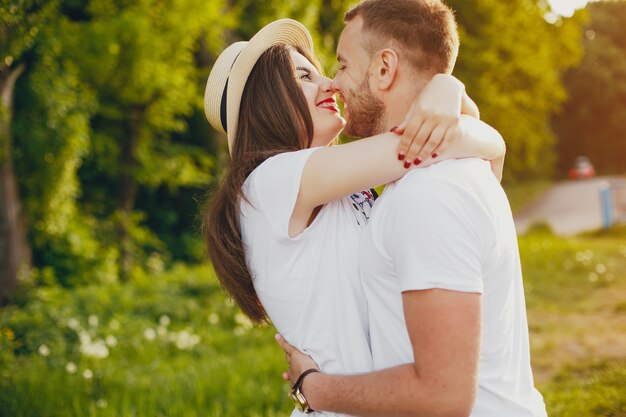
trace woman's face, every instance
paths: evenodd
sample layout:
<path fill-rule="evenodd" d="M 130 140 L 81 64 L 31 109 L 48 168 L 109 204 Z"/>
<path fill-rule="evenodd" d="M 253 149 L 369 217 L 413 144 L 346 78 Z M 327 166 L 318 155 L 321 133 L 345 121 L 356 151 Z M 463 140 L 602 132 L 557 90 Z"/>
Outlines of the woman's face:
<path fill-rule="evenodd" d="M 305 97 L 307 101 L 314 127 L 314 134 L 311 147 L 324 146 L 328 146 L 341 131 L 345 124 L 345 120 L 342 118 L 334 96 L 335 94 L 331 87 L 331 80 L 319 74 L 314 65 L 305 57 L 296 51 L 291 51 L 291 57 L 296 69 L 296 75 L 301 85 Z"/>

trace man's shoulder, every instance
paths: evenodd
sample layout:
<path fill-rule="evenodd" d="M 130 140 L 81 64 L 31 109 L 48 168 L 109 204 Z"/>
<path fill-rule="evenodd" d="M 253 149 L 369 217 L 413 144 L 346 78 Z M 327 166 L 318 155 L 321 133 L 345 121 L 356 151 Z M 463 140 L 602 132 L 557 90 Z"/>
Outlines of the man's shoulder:
<path fill-rule="evenodd" d="M 482 189 L 498 185 L 497 181 L 491 172 L 489 162 L 475 158 L 460 159 L 444 161 L 422 169 L 416 169 L 407 173 L 404 177 L 387 186 L 382 196 L 375 205 L 373 217 L 395 217 L 406 211 L 413 213 L 417 211 L 435 211 L 451 205 L 461 205 L 470 204 L 469 201 L 477 199 L 477 193 Z"/>
<path fill-rule="evenodd" d="M 434 179 L 443 178 L 451 176 L 464 175 L 470 174 L 475 175 L 483 175 L 491 171 L 489 162 L 478 158 L 462 158 L 460 159 L 452 159 L 439 162 L 422 169 L 417 169 L 410 172 L 411 176 L 405 176 L 409 178 L 416 176 L 428 177 Z"/>
<path fill-rule="evenodd" d="M 440 188 L 444 185 L 451 185 L 455 188 L 462 188 L 468 182 L 490 180 L 494 178 L 491 172 L 489 162 L 476 158 L 465 158 L 461 159 L 448 160 L 437 163 L 425 168 L 414 169 L 398 180 L 394 184 L 392 191 L 413 194 L 418 194 L 430 190 L 434 191 Z"/>

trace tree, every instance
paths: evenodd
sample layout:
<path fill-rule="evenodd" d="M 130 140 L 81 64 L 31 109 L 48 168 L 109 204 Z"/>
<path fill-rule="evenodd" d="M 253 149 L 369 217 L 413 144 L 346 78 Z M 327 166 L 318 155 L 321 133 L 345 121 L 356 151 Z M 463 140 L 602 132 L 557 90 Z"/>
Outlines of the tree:
<path fill-rule="evenodd" d="M 51 1 L 24 0 L 16 2 L 3 0 L 0 4 L 0 156 L 0 305 L 7 303 L 16 287 L 20 276 L 27 274 L 31 260 L 31 250 L 27 238 L 27 228 L 13 165 L 13 144 L 12 129 L 14 90 L 16 82 L 26 69 L 27 65 L 24 58 L 35 42 L 39 33 L 56 11 L 58 2 Z"/>
<path fill-rule="evenodd" d="M 548 7 L 542 2 L 523 0 L 502 1 L 496 0 L 477 0 L 467 1 L 455 0 L 448 3 L 455 9 L 460 31 L 461 47 L 455 73 L 466 85 L 468 93 L 474 98 L 481 110 L 481 117 L 501 132 L 507 144 L 507 158 L 505 179 L 523 179 L 550 175 L 555 161 L 554 149 L 555 137 L 550 124 L 551 116 L 565 99 L 565 92 L 560 79 L 564 71 L 577 63 L 581 55 L 580 36 L 581 12 L 569 19 L 561 19 L 552 24 L 543 19 Z"/>
<path fill-rule="evenodd" d="M 560 172 L 564 173 L 578 155 L 587 155 L 595 165 L 598 172 L 608 174 L 621 174 L 625 172 L 624 156 L 626 152 L 626 75 L 626 29 L 624 25 L 626 18 L 626 1 L 621 1 L 592 2 L 587 6 L 590 20 L 586 27 L 584 39 L 584 56 L 579 66 L 569 71 L 563 79 L 569 96 L 561 111 L 554 120 L 554 126 L 559 138 L 558 145 Z"/>
<path fill-rule="evenodd" d="M 119 271 L 124 280 L 135 271 L 135 258 L 153 250 L 163 250 L 160 240 L 144 226 L 146 214 L 135 210 L 137 199 L 142 189 L 153 189 L 164 185 L 173 189 L 184 186 L 206 184 L 212 159 L 200 147 L 174 141 L 175 135 L 187 130 L 186 120 L 202 102 L 198 87 L 201 72 L 195 60 L 201 37 L 213 50 L 220 40 L 225 26 L 230 21 L 221 1 L 179 0 L 167 2 L 152 0 L 123 3 L 110 0 L 93 0 L 83 12 L 86 19 L 68 23 L 64 29 L 70 35 L 65 39 L 70 57 L 80 70 L 80 76 L 97 95 L 98 107 L 91 123 L 93 131 L 93 145 L 85 163 L 84 185 L 84 197 L 101 208 L 101 213 L 115 226 L 119 248 Z"/>
<path fill-rule="evenodd" d="M 93 93 L 80 80 L 76 66 L 65 57 L 63 26 L 66 17 L 59 15 L 41 30 L 41 37 L 29 53 L 29 70 L 20 80 L 16 87 L 15 110 L 13 128 L 15 143 L 14 161 L 19 185 L 24 195 L 23 204 L 29 223 L 29 242 L 33 249 L 34 268 L 31 275 L 47 283 L 59 282 L 68 284 L 70 273 L 99 280 L 104 276 L 111 275 L 111 267 L 100 261 L 111 256 L 99 242 L 94 220 L 88 213 L 84 213 L 78 203 L 81 187 L 77 173 L 90 144 L 89 118 L 93 113 L 95 103 Z"/>

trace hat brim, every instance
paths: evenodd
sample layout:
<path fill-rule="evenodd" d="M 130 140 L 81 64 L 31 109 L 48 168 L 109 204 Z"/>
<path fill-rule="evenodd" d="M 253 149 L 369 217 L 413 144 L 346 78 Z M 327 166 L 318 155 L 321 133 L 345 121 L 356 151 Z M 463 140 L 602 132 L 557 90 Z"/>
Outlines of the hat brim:
<path fill-rule="evenodd" d="M 280 19 L 267 25 L 254 35 L 239 54 L 234 63 L 229 75 L 226 103 L 227 133 L 229 153 L 232 153 L 235 138 L 238 126 L 239 112 L 242 95 L 249 76 L 260 56 L 272 46 L 280 44 L 295 46 L 312 52 L 314 47 L 310 32 L 300 23 L 291 19 Z"/>

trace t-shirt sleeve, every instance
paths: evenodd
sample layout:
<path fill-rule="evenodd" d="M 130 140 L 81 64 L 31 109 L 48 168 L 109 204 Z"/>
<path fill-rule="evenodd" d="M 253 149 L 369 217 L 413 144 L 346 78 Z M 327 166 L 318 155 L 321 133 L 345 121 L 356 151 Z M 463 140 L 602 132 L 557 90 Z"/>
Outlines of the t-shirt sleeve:
<path fill-rule="evenodd" d="M 388 252 L 397 271 L 402 291 L 432 289 L 437 288 L 457 291 L 482 293 L 483 289 L 482 259 L 483 247 L 480 230 L 485 224 L 485 215 L 468 194 L 458 187 L 445 181 L 421 178 L 422 184 L 408 184 L 399 192 L 391 211 L 392 218 L 390 230 L 384 231 Z"/>
<path fill-rule="evenodd" d="M 303 169 L 309 157 L 317 148 L 311 148 L 299 151 L 282 153 L 266 160 L 253 171 L 250 178 L 250 185 L 254 197 L 252 202 L 267 218 L 278 239 L 289 239 L 288 231 L 290 218 L 293 212 L 299 191 Z"/>

